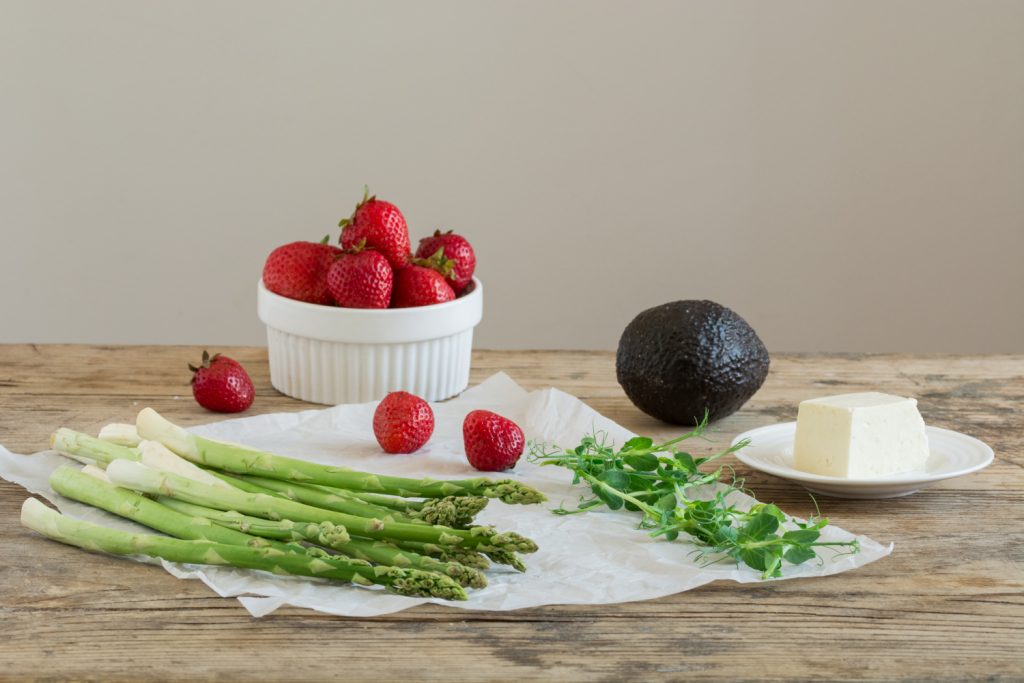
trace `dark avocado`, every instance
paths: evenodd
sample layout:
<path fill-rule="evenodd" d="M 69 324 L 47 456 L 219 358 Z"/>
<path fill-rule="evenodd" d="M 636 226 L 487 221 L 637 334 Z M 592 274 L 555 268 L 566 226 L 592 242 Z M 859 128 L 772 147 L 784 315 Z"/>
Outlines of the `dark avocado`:
<path fill-rule="evenodd" d="M 768 374 L 769 354 L 754 330 L 735 312 L 714 302 L 705 300 L 684 300 L 664 304 L 641 312 L 625 329 L 620 339 L 616 359 L 617 380 L 636 407 L 651 416 L 673 424 L 688 425 L 697 424 L 707 410 L 711 421 L 730 415 L 741 407 L 760 387 Z"/>

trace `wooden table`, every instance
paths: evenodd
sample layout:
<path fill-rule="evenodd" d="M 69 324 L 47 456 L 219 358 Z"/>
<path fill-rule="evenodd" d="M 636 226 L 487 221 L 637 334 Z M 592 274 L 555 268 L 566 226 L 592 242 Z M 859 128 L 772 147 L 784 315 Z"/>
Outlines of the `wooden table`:
<path fill-rule="evenodd" d="M 84 679 L 407 680 L 675 680 L 692 677 L 713 680 L 1024 679 L 1024 362 L 1024 356 L 950 356 L 842 355 L 776 355 L 766 385 L 741 412 L 718 423 L 707 453 L 750 427 L 794 419 L 797 401 L 808 397 L 871 389 L 916 396 L 927 422 L 975 435 L 993 446 L 998 459 L 983 472 L 939 484 L 907 498 L 882 501 L 820 500 L 824 514 L 841 527 L 896 545 L 893 555 L 859 570 L 831 577 L 755 585 L 720 583 L 662 599 L 610 606 L 553 606 L 506 613 L 475 612 L 441 606 L 424 606 L 376 619 L 344 619 L 287 607 L 263 619 L 252 619 L 234 599 L 220 599 L 198 581 L 179 581 L 157 568 L 85 552 L 45 540 L 19 527 L 18 513 L 25 491 L 0 481 L 0 679 Z M 42 450 L 57 425 L 92 432 L 109 421 L 131 421 L 140 406 L 150 405 L 182 425 L 218 419 L 191 401 L 186 363 L 199 357 L 197 347 L 0 346 L 0 443 L 20 454 Z M 527 388 L 559 386 L 635 432 L 666 437 L 676 431 L 633 409 L 615 381 L 613 355 L 604 352 L 479 352 L 474 356 L 473 383 L 503 369 Z M 250 413 L 299 410 L 310 406 L 277 394 L 270 386 L 264 348 L 220 349 L 247 364 L 259 395 Z M 792 515 L 812 514 L 811 500 L 798 486 L 736 466 L 760 499 L 777 503 Z"/>

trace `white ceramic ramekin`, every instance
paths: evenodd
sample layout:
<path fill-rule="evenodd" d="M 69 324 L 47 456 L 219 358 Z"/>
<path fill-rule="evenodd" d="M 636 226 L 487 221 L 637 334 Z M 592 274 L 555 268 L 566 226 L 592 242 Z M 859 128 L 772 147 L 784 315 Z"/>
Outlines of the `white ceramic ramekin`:
<path fill-rule="evenodd" d="M 286 298 L 266 290 L 261 279 L 258 285 L 257 310 L 260 320 L 266 324 L 272 386 L 284 394 L 306 401 L 331 405 L 379 400 L 391 391 L 404 390 L 430 401 L 445 399 L 458 394 L 468 386 L 471 357 L 473 329 L 482 318 L 483 287 L 475 277 L 467 292 L 456 300 L 442 304 L 402 309 L 355 309 L 315 305 Z"/>

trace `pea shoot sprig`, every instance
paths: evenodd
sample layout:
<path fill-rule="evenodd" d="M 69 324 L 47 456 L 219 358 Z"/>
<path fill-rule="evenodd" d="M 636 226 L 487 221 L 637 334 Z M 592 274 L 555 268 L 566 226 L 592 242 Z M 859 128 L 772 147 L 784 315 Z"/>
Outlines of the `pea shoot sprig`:
<path fill-rule="evenodd" d="M 827 547 L 852 553 L 859 551 L 858 540 L 829 542 L 820 540 L 821 530 L 829 524 L 826 518 L 815 518 L 802 522 L 789 517 L 775 505 L 759 503 L 743 511 L 727 500 L 730 493 L 743 489 L 743 482 L 735 477 L 731 467 L 722 464 L 712 471 L 702 471 L 701 466 L 735 452 L 748 445 L 746 439 L 710 457 L 696 457 L 677 449 L 676 445 L 690 438 L 702 436 L 707 428 L 707 417 L 691 431 L 671 440 L 658 443 L 647 437 L 633 437 L 616 450 L 602 431 L 586 435 L 575 449 L 567 450 L 531 441 L 529 458 L 531 462 L 562 467 L 573 472 L 573 484 L 588 484 L 593 495 L 582 497 L 575 509 L 560 507 L 552 512 L 562 515 L 575 514 L 601 507 L 642 513 L 639 526 L 652 536 L 675 540 L 681 533 L 691 537 L 699 560 L 711 563 L 730 559 L 762 572 L 762 578 L 782 577 L 783 561 L 798 565 L 818 557 L 816 548 Z M 721 483 L 711 498 L 691 496 L 690 488 Z M 730 483 L 722 481 L 727 472 Z"/>

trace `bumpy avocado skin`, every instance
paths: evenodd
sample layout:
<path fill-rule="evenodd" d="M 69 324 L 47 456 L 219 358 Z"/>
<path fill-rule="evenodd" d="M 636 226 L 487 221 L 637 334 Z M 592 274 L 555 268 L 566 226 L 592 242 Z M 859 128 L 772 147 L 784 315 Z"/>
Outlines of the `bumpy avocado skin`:
<path fill-rule="evenodd" d="M 617 379 L 627 395 L 637 408 L 654 417 L 673 424 L 688 425 L 697 424 L 707 408 L 711 422 L 727 416 L 740 408 L 762 385 L 769 371 L 769 354 L 754 330 L 735 312 L 714 302 L 705 300 L 685 300 L 667 303 L 641 312 L 625 329 L 620 339 L 616 359 Z"/>

